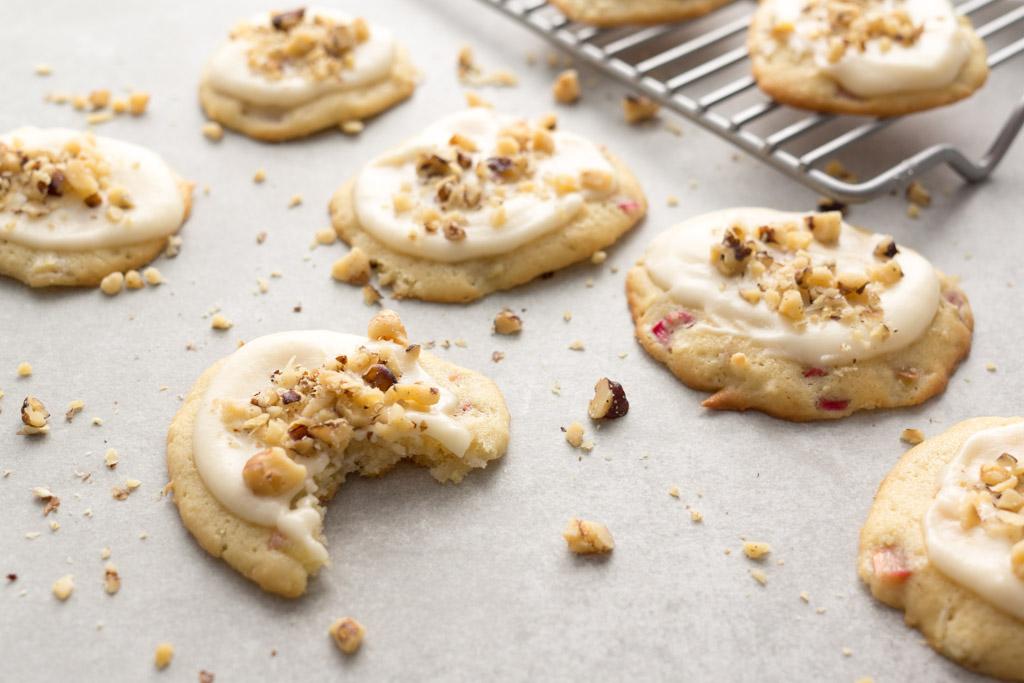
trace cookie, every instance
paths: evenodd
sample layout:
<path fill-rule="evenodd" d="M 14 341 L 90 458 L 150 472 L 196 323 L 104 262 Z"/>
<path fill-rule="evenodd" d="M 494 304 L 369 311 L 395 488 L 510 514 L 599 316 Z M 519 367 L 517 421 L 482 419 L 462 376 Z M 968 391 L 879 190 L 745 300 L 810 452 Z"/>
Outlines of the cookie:
<path fill-rule="evenodd" d="M 178 231 L 190 213 L 192 184 L 182 180 L 156 153 L 138 145 L 69 129 L 25 127 L 0 135 L 0 272 L 33 287 L 58 286 L 94 286 L 112 272 L 137 268 L 151 261 L 167 246 L 168 238 Z"/>
<path fill-rule="evenodd" d="M 216 50 L 204 69 L 199 90 L 201 106 L 210 118 L 251 137 L 266 141 L 281 141 L 305 136 L 339 124 L 371 117 L 409 97 L 415 89 L 417 75 L 404 48 L 397 44 L 389 30 L 330 8 L 307 7 L 285 12 L 263 13 L 233 28 L 227 41 Z"/>
<path fill-rule="evenodd" d="M 754 75 L 760 88 L 774 99 L 788 105 L 823 112 L 890 117 L 941 106 L 965 98 L 981 87 L 987 78 L 986 48 L 966 17 L 958 17 L 948 0 L 924 0 L 892 3 L 879 0 L 851 4 L 840 0 L 764 0 L 758 6 L 747 37 Z"/>
<path fill-rule="evenodd" d="M 920 630 L 934 649 L 969 669 L 1002 679 L 1024 681 L 1024 571 L 1024 485 L 1024 422 L 1019 418 L 982 417 L 961 422 L 939 436 L 930 438 L 906 453 L 881 484 L 860 536 L 857 571 L 877 599 L 904 612 L 907 624 Z"/>
<path fill-rule="evenodd" d="M 741 207 L 687 219 L 655 238 L 642 260 L 628 273 L 626 287 L 637 338 L 646 351 L 691 388 L 714 393 L 702 404 L 711 409 L 754 410 L 794 421 L 840 418 L 859 410 L 915 405 L 943 391 L 953 370 L 969 350 L 973 325 L 970 305 L 955 281 L 934 269 L 922 256 L 882 235 L 873 234 L 846 224 L 838 212 L 807 214 Z"/>
<path fill-rule="evenodd" d="M 269 592 L 295 598 L 305 591 L 308 581 L 328 560 L 322 529 L 324 508 L 349 473 L 378 477 L 405 458 L 426 467 L 438 482 L 460 482 L 466 474 L 505 454 L 509 436 L 509 416 L 501 393 L 488 378 L 440 359 L 407 341 L 404 327 L 393 311 L 382 311 L 370 323 L 367 337 L 322 330 L 277 333 L 252 340 L 202 374 L 173 421 L 168 432 L 167 463 L 180 518 L 202 547 Z"/>
<path fill-rule="evenodd" d="M 520 284 L 585 259 L 612 244 L 644 216 L 647 204 L 641 188 L 628 169 L 605 149 L 578 135 L 558 129 L 552 115 L 536 124 L 486 108 L 475 108 L 447 116 L 397 148 L 374 159 L 335 193 L 329 205 L 333 224 L 341 240 L 367 254 L 375 266 L 380 284 L 391 288 L 396 297 L 462 303 Z"/>
<path fill-rule="evenodd" d="M 701 16 L 731 1 L 732 0 L 551 0 L 552 4 L 558 8 L 569 20 L 601 27 L 611 27 L 632 24 L 654 24 L 680 21 Z"/>

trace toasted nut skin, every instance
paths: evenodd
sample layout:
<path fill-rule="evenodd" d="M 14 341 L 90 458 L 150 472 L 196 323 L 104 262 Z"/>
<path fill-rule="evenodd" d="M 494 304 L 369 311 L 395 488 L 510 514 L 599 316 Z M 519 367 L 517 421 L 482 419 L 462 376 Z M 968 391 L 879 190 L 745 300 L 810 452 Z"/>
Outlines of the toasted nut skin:
<path fill-rule="evenodd" d="M 306 475 L 306 468 L 290 459 L 282 448 L 273 448 L 258 452 L 249 459 L 243 469 L 243 478 L 250 491 L 259 496 L 276 496 L 295 489 L 304 482 Z"/>

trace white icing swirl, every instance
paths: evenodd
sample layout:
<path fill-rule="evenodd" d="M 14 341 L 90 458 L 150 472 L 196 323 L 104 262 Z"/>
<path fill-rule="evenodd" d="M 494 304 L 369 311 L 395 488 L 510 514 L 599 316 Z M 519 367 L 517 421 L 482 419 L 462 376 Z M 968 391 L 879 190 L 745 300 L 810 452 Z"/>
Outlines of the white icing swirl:
<path fill-rule="evenodd" d="M 206 76 L 209 84 L 214 90 L 259 107 L 282 109 L 297 107 L 331 93 L 363 87 L 385 79 L 392 72 L 396 51 L 396 44 L 390 31 L 384 27 L 372 25 L 368 39 L 352 48 L 353 67 L 344 69 L 337 77 L 314 81 L 293 70 L 286 70 L 282 78 L 274 80 L 250 69 L 248 55 L 252 42 L 243 38 L 229 39 L 216 50 L 208 62 Z M 310 7 L 306 9 L 302 22 L 309 24 L 319 15 L 343 24 L 351 21 L 351 16 L 331 8 Z M 252 17 L 247 24 L 255 26 L 271 26 L 271 13 L 267 12 Z"/>
<path fill-rule="evenodd" d="M 957 456 L 945 467 L 939 490 L 924 519 L 924 530 L 929 560 L 944 574 L 962 586 L 974 592 L 997 608 L 1024 621 L 1024 582 L 1013 574 L 1010 559 L 1011 540 L 992 536 L 980 525 L 964 531 L 960 523 L 959 511 L 968 494 L 968 488 L 979 483 L 981 466 L 994 461 L 1004 452 L 1024 461 L 1024 422 L 984 430 L 975 434 L 966 441 Z"/>
<path fill-rule="evenodd" d="M 49 197 L 45 202 L 55 208 L 49 214 L 37 218 L 0 209 L 0 238 L 29 248 L 63 250 L 83 250 L 125 246 L 171 235 L 179 229 L 185 217 L 186 207 L 179 184 L 179 178 L 157 154 L 141 146 L 109 138 L 96 136 L 96 148 L 110 167 L 110 184 L 125 187 L 135 204 L 118 223 L 106 218 L 107 204 L 91 209 L 69 192 L 62 197 Z M 60 151 L 68 141 L 86 134 L 72 129 L 23 127 L 0 136 L 0 142 L 10 146 L 16 142 L 27 151 L 38 150 Z"/>
<path fill-rule="evenodd" d="M 836 63 L 830 62 L 828 55 L 830 34 L 822 5 L 818 4 L 813 10 L 807 10 L 807 0 L 774 0 L 774 18 L 776 22 L 791 22 L 796 29 L 788 36 L 788 46 L 800 53 L 810 53 L 818 67 L 854 95 L 867 98 L 896 93 L 944 88 L 954 81 L 970 54 L 970 45 L 949 0 L 883 0 L 880 5 L 881 10 L 904 10 L 915 26 L 923 27 L 922 33 L 911 45 L 905 46 L 895 41 L 885 50 L 878 39 L 867 40 L 864 51 L 850 45 Z"/>
<path fill-rule="evenodd" d="M 373 160 L 357 176 L 354 193 L 355 209 L 362 228 L 388 246 L 406 254 L 435 261 L 454 262 L 503 254 L 566 225 L 577 216 L 587 200 L 600 196 L 590 191 L 570 192 L 560 196 L 550 191 L 545 198 L 533 193 L 513 192 L 502 202 L 507 218 L 500 227 L 493 227 L 490 220 L 492 208 L 486 206 L 463 212 L 469 224 L 465 226 L 466 238 L 459 241 L 448 240 L 440 233 L 427 233 L 415 218 L 414 211 L 396 215 L 392 197 L 417 184 L 416 162 L 420 155 L 446 149 L 453 134 L 458 133 L 470 139 L 478 149 L 489 155 L 495 148 L 500 132 L 517 121 L 516 117 L 500 114 L 488 108 L 474 108 L 444 117 L 400 147 Z M 577 177 L 585 170 L 604 171 L 617 180 L 616 170 L 599 147 L 586 139 L 572 133 L 557 130 L 552 132 L 555 153 L 537 158 L 534 178 L 541 184 L 544 178 L 567 175 Z"/>
<path fill-rule="evenodd" d="M 242 473 L 247 460 L 264 446 L 245 434 L 232 432 L 222 421 L 221 400 L 245 401 L 266 386 L 271 373 L 286 366 L 290 360 L 307 368 L 316 368 L 339 355 L 350 354 L 362 346 L 371 350 L 389 345 L 388 342 L 370 341 L 365 337 L 323 330 L 284 332 L 261 337 L 249 342 L 227 358 L 206 389 L 195 419 L 193 435 L 194 462 L 206 487 L 223 506 L 236 515 L 257 525 L 274 528 L 303 547 L 314 557 L 324 561 L 328 554 L 319 539 L 322 521 L 312 494 L 316 488 L 313 478 L 329 464 L 326 453 L 300 459 L 307 470 L 305 489 L 308 493 L 292 505 L 297 491 L 292 491 L 276 497 L 255 495 L 245 484 Z M 458 397 L 440 386 L 441 399 L 426 412 L 407 410 L 406 416 L 456 456 L 464 455 L 473 439 L 471 433 L 451 417 L 458 407 Z M 421 382 L 433 386 L 437 385 L 417 362 L 406 362 L 399 383 Z"/>
<path fill-rule="evenodd" d="M 895 258 L 905 276 L 880 292 L 881 307 L 892 335 L 886 339 L 872 339 L 858 328 L 832 319 L 797 327 L 770 309 L 763 300 L 754 306 L 740 297 L 739 290 L 753 286 L 749 277 L 725 277 L 710 262 L 710 247 L 722 240 L 725 230 L 736 224 L 754 232 L 759 225 L 790 221 L 802 221 L 805 214 L 754 208 L 740 208 L 709 213 L 684 221 L 656 237 L 647 251 L 643 262 L 652 280 L 680 305 L 704 314 L 693 329 L 748 338 L 777 354 L 811 366 L 847 364 L 899 350 L 914 342 L 928 329 L 939 305 L 939 281 L 931 264 L 916 252 L 902 246 Z M 883 236 L 864 232 L 844 223 L 837 245 L 826 245 L 814 240 L 806 250 L 816 259 L 836 261 L 838 271 L 863 271 L 878 260 L 873 256 L 873 249 Z"/>

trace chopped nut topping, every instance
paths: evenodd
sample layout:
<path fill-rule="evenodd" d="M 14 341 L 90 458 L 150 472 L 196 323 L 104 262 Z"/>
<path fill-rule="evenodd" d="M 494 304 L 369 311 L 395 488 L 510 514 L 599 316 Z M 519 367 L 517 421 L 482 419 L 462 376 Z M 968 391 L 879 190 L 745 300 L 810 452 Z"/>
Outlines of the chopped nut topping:
<path fill-rule="evenodd" d="M 163 670 L 170 665 L 174 655 L 174 648 L 172 644 L 164 642 L 166 643 L 160 643 L 156 648 L 154 656 L 154 663 L 157 669 Z"/>
<path fill-rule="evenodd" d="M 559 74 L 553 85 L 553 93 L 555 101 L 564 104 L 570 104 L 575 102 L 579 99 L 581 92 L 577 71 L 570 69 Z"/>
<path fill-rule="evenodd" d="M 812 31 L 806 38 L 827 40 L 827 58 L 833 64 L 843 59 L 849 49 L 864 53 L 869 43 L 876 43 L 882 52 L 888 51 L 894 43 L 907 47 L 917 42 L 924 29 L 923 24 L 915 24 L 909 13 L 901 6 L 893 6 L 880 0 L 870 0 L 859 2 L 849 2 L 830 0 L 811 0 L 803 6 L 802 15 L 816 21 Z M 787 41 L 794 33 L 796 26 L 777 23 L 772 30 L 773 37 L 780 41 Z"/>
<path fill-rule="evenodd" d="M 611 534 L 607 527 L 600 523 L 573 517 L 569 521 L 563 533 L 569 549 L 575 554 L 602 554 L 610 552 L 614 549 L 614 542 Z"/>
<path fill-rule="evenodd" d="M 336 280 L 355 285 L 366 285 L 370 280 L 372 274 L 371 267 L 371 262 L 367 254 L 358 247 L 353 247 L 346 255 L 334 262 L 331 271 L 332 277 Z"/>
<path fill-rule="evenodd" d="M 146 110 L 149 104 L 150 96 L 148 92 L 142 91 L 134 91 L 129 95 L 128 106 L 131 115 L 136 116 L 141 116 Z"/>
<path fill-rule="evenodd" d="M 602 378 L 595 384 L 595 393 L 588 406 L 588 415 L 592 420 L 616 419 L 626 415 L 629 409 L 629 404 L 624 390 L 620 384 L 607 378 Z"/>
<path fill-rule="evenodd" d="M 626 121 L 630 124 L 636 124 L 650 120 L 656 117 L 660 109 L 660 105 L 654 101 L 644 96 L 639 96 L 630 94 L 625 96 L 622 101 L 623 112 Z"/>
<path fill-rule="evenodd" d="M 510 310 L 506 308 L 501 310 L 495 317 L 494 322 L 494 333 L 501 335 L 510 335 L 517 334 L 521 331 L 523 326 L 521 318 Z"/>
<path fill-rule="evenodd" d="M 329 633 L 337 646 L 343 653 L 350 655 L 355 653 L 360 647 L 365 634 L 365 629 L 362 624 L 353 618 L 349 617 L 345 617 L 334 622 L 329 629 Z"/>
<path fill-rule="evenodd" d="M 477 64 L 471 47 L 463 46 L 459 51 L 457 59 L 457 74 L 459 81 L 462 85 L 475 87 L 496 86 L 515 86 L 519 82 L 515 74 L 507 70 L 501 69 L 487 73 Z"/>
<path fill-rule="evenodd" d="M 243 469 L 243 478 L 248 488 L 258 496 L 278 496 L 290 491 L 296 490 L 305 482 L 306 468 L 290 459 L 283 448 L 273 448 L 257 452 L 246 463 Z"/>
<path fill-rule="evenodd" d="M 50 415 L 41 401 L 33 396 L 29 396 L 24 399 L 21 408 L 21 419 L 23 426 L 18 432 L 18 434 L 25 435 L 36 435 L 47 434 L 49 431 L 48 419 Z"/>

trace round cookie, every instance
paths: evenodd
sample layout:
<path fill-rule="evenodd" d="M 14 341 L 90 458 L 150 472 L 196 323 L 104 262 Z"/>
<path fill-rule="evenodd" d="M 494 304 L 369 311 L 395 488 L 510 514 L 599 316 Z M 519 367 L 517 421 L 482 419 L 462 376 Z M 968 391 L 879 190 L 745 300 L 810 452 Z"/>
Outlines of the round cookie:
<path fill-rule="evenodd" d="M 199 90 L 201 104 L 208 117 L 256 139 L 274 142 L 302 137 L 339 124 L 371 117 L 409 97 L 415 89 L 417 74 L 404 48 L 395 43 L 390 31 L 332 9 L 311 7 L 276 13 L 263 13 L 233 29 L 228 40 L 215 52 L 204 69 Z"/>
<path fill-rule="evenodd" d="M 109 273 L 137 268 L 150 262 L 167 246 L 168 238 L 179 230 L 190 212 L 192 184 L 181 179 L 158 155 L 138 145 L 67 129 L 21 128 L 0 136 L 0 272 L 33 287 L 60 286 L 95 286 Z"/>
<path fill-rule="evenodd" d="M 289 332 L 257 338 L 204 372 L 186 398 L 168 431 L 167 462 L 175 500 L 184 524 L 207 552 L 221 559 L 268 592 L 294 598 L 305 592 L 308 581 L 328 560 L 321 531 L 323 508 L 349 473 L 379 477 L 404 458 L 429 468 L 439 482 L 460 482 L 466 473 L 504 455 L 509 437 L 509 416 L 501 393 L 491 380 L 408 345 L 401 323 L 392 311 L 383 311 L 370 322 L 369 338 L 323 331 Z"/>
<path fill-rule="evenodd" d="M 865 23 L 876 28 L 863 32 L 859 7 L 842 2 L 843 11 L 838 10 L 842 0 L 766 0 L 759 4 L 747 37 L 755 79 L 762 90 L 780 103 L 821 112 L 887 117 L 938 107 L 968 97 L 985 83 L 988 73 L 985 44 L 975 33 L 968 18 L 956 16 L 947 0 L 928 0 L 934 4 L 927 22 L 912 13 L 894 14 Z M 946 31 L 941 36 L 920 40 L 922 25 L 926 31 Z M 865 43 L 866 52 L 852 46 Z M 917 2 L 918 9 L 929 3 Z"/>
<path fill-rule="evenodd" d="M 390 287 L 396 297 L 446 302 L 468 302 L 498 290 L 511 288 L 582 260 L 607 247 L 635 225 L 646 213 L 646 200 L 640 186 L 625 165 L 604 149 L 577 135 L 558 130 L 553 116 L 534 124 L 484 108 L 476 108 L 445 117 L 402 146 L 375 159 L 336 192 L 329 205 L 333 225 L 341 239 L 370 259 L 381 285 Z"/>
<path fill-rule="evenodd" d="M 1021 422 L 1021 418 L 982 417 L 963 421 L 939 436 L 930 438 L 907 452 L 881 483 L 860 536 L 857 572 L 876 598 L 888 605 L 904 611 L 906 623 L 922 632 L 932 647 L 945 656 L 972 670 L 1006 680 L 1024 680 L 1024 667 L 1020 660 L 1024 647 L 1024 622 L 944 574 L 930 559 L 923 521 L 935 499 L 938 482 L 948 464 L 956 458 L 969 439 L 980 432 Z"/>
<path fill-rule="evenodd" d="M 679 21 L 699 17 L 723 5 L 728 4 L 732 0 L 551 0 L 553 4 L 570 20 L 601 27 L 612 27 L 633 24 L 655 24 Z"/>
<path fill-rule="evenodd" d="M 711 409 L 756 410 L 793 421 L 840 418 L 859 410 L 915 405 L 943 391 L 954 368 L 969 350 L 973 323 L 970 305 L 954 280 L 933 269 L 922 257 L 881 235 L 875 235 L 843 223 L 839 213 L 806 214 L 747 208 L 721 211 L 692 218 L 657 237 L 645 256 L 627 275 L 626 292 L 638 340 L 645 350 L 691 388 L 714 393 L 702 405 Z M 734 226 L 742 229 L 738 240 L 730 244 Z"/>

